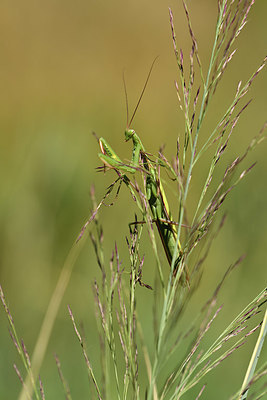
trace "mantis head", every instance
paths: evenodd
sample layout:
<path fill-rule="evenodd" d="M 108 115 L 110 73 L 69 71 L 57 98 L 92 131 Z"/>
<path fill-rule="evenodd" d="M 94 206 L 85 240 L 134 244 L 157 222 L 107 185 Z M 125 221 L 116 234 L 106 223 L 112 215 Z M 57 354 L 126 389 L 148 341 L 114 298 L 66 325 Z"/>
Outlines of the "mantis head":
<path fill-rule="evenodd" d="M 132 129 L 126 128 L 125 133 L 125 140 L 126 142 L 133 138 L 134 135 L 136 135 L 136 132 Z"/>

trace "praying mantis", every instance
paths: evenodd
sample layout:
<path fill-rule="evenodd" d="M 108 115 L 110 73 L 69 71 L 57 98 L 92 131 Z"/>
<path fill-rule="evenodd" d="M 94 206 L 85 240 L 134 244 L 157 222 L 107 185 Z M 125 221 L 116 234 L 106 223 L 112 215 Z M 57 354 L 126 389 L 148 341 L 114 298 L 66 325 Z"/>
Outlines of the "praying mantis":
<path fill-rule="evenodd" d="M 125 134 L 126 141 L 133 140 L 133 148 L 132 157 L 130 165 L 125 165 L 109 145 L 104 138 L 99 138 L 99 143 L 101 151 L 99 155 L 100 160 L 109 168 L 126 173 L 134 174 L 140 166 L 139 161 L 141 158 L 146 175 L 146 196 L 149 204 L 153 219 L 156 224 L 167 258 L 170 265 L 171 265 L 172 260 L 176 245 L 176 231 L 170 220 L 170 214 L 167 199 L 162 184 L 157 178 L 155 169 L 151 162 L 147 156 L 143 145 L 139 137 L 133 129 L 126 129 Z M 174 271 L 176 268 L 181 256 L 179 253 L 174 265 Z M 178 241 L 178 249 L 181 253 L 181 245 Z M 123 179 L 129 181 L 124 175 Z"/>
<path fill-rule="evenodd" d="M 130 121 L 125 131 L 125 141 L 127 142 L 131 140 L 133 145 L 132 157 L 129 165 L 125 165 L 103 137 L 98 139 L 101 152 L 99 156 L 105 167 L 116 170 L 128 187 L 130 180 L 126 174 L 134 174 L 139 170 L 143 170 L 145 177 L 145 184 L 146 198 L 150 208 L 152 216 L 152 221 L 156 224 L 167 259 L 171 267 L 174 255 L 176 254 L 173 269 L 174 275 L 177 271 L 183 255 L 180 241 L 177 242 L 177 234 L 175 226 L 171 219 L 170 212 L 166 196 L 160 179 L 157 173 L 157 170 L 148 156 L 140 138 L 134 129 L 129 128 L 134 117 L 142 97 L 150 76 L 155 59 L 154 60 L 137 104 Z M 184 286 L 185 282 L 188 286 L 188 279 L 187 272 L 183 269 L 180 280 Z M 126 87 L 124 79 L 124 86 L 126 95 L 127 113 L 128 120 L 128 107 Z"/>

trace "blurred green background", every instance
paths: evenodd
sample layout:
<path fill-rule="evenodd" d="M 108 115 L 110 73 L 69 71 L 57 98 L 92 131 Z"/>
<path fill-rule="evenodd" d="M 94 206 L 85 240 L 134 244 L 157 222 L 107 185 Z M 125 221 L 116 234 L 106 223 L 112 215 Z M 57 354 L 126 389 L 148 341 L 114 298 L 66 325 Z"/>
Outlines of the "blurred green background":
<path fill-rule="evenodd" d="M 124 143 L 123 134 L 126 123 L 125 101 L 121 74 L 125 68 L 130 109 L 134 107 L 153 59 L 160 55 L 133 126 L 142 137 L 145 147 L 154 154 L 162 143 L 166 143 L 166 156 L 172 156 L 177 136 L 183 134 L 183 121 L 173 83 L 177 76 L 177 69 L 173 52 L 168 13 L 168 5 L 173 9 L 178 43 L 188 54 L 190 42 L 181 1 L 139 0 L 88 1 L 50 0 L 43 2 L 34 0 L 2 0 L 0 14 L 1 74 L 0 119 L 1 145 L 0 149 L 1 175 L 1 252 L 0 279 L 20 336 L 24 339 L 29 352 L 33 350 L 47 306 L 66 256 L 77 234 L 90 212 L 90 185 L 95 184 L 96 195 L 99 200 L 114 177 L 112 172 L 103 176 L 96 173 L 95 167 L 99 166 L 98 146 L 91 132 L 106 138 L 123 158 L 130 158 L 130 147 Z M 202 304 L 227 267 L 244 253 L 248 256 L 226 285 L 222 301 L 225 305 L 220 325 L 230 321 L 266 284 L 266 225 L 267 221 L 266 200 L 267 196 L 266 175 L 267 169 L 266 144 L 262 143 L 248 158 L 246 166 L 257 160 L 257 165 L 225 203 L 228 219 L 211 252 L 195 305 Z M 92 247 L 88 241 L 76 265 L 61 307 L 41 372 L 47 398 L 59 399 L 64 397 L 53 356 L 58 353 L 74 399 L 91 398 L 84 361 L 67 312 L 67 303 L 71 305 L 77 321 L 83 321 L 89 345 L 88 351 L 99 375 L 98 341 L 94 317 L 94 302 L 91 290 L 92 281 L 99 273 Z M 229 104 L 239 79 L 246 80 L 259 65 L 266 53 L 266 27 L 267 1 L 256 1 L 249 17 L 249 22 L 238 40 L 238 51 L 224 77 L 223 84 L 214 101 L 214 111 L 209 117 L 210 127 L 214 124 L 213 115 L 220 116 L 220 110 Z M 267 76 L 264 70 L 254 83 L 250 95 L 254 100 L 238 125 L 231 143 L 231 149 L 225 161 L 230 161 L 244 150 L 252 137 L 258 133 L 266 118 L 267 90 Z M 128 192 L 123 189 L 120 198 L 112 208 L 102 208 L 99 218 L 104 225 L 107 258 L 117 240 L 122 260 L 127 261 L 127 249 L 125 243 L 128 222 L 133 219 L 135 208 L 130 209 Z M 247 350 L 242 350 L 214 372 L 204 399 L 225 399 L 240 386 L 255 338 L 251 338 Z M 16 399 L 21 386 L 13 368 L 14 361 L 20 366 L 16 352 L 9 336 L 7 320 L 2 309 L 0 316 L 0 399 Z M 210 53 L 217 14 L 217 0 L 190 0 L 188 5 L 204 68 Z M 189 193 L 192 199 L 199 194 L 198 178 Z M 150 292 L 140 289 L 140 300 L 149 302 Z M 144 320 L 147 335 L 152 335 L 151 319 Z M 144 272 L 144 280 L 153 283 L 149 270 Z M 200 181 L 204 171 L 200 169 L 198 173 Z"/>

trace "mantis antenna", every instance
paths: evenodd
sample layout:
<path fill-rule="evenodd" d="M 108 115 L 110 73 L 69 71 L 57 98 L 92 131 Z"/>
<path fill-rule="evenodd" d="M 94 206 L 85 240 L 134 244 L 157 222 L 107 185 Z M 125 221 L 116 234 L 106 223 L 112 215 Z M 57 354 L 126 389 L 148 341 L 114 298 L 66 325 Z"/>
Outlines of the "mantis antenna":
<path fill-rule="evenodd" d="M 148 83 L 153 67 L 156 61 L 159 56 L 157 56 L 153 61 L 151 66 L 149 72 L 142 90 L 135 108 L 131 117 L 130 122 L 129 121 L 129 115 L 128 100 L 126 84 L 124 72 L 123 73 L 123 79 L 125 95 L 126 104 L 127 120 L 127 128 L 129 128 L 134 118 L 141 101 Z"/>

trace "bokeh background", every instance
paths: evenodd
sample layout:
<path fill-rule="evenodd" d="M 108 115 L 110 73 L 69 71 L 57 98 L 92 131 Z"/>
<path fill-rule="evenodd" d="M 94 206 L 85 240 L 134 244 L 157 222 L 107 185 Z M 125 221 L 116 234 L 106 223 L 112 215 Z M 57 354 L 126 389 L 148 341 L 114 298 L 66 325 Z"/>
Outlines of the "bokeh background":
<path fill-rule="evenodd" d="M 177 77 L 177 69 L 173 53 L 168 13 L 168 5 L 173 9 L 178 43 L 188 52 L 191 46 L 181 1 L 139 0 L 114 0 L 110 2 L 99 0 L 48 0 L 44 2 L 33 0 L 2 0 L 0 13 L 1 83 L 0 107 L 1 219 L 0 280 L 4 290 L 20 336 L 24 339 L 30 354 L 33 350 L 47 306 L 66 256 L 77 234 L 90 212 L 90 186 L 95 183 L 96 197 L 101 200 L 107 186 L 114 178 L 112 172 L 103 176 L 96 173 L 95 169 L 99 164 L 97 143 L 92 135 L 92 131 L 106 138 L 123 158 L 130 157 L 130 150 L 123 140 L 126 116 L 122 77 L 123 69 L 126 74 L 130 110 L 134 107 L 153 59 L 160 55 L 134 123 L 135 130 L 142 136 L 145 147 L 155 154 L 160 144 L 166 143 L 166 156 L 172 156 L 177 136 L 183 133 L 182 115 L 179 109 L 173 82 Z M 191 313 L 198 304 L 203 302 L 227 267 L 243 253 L 248 254 L 245 260 L 226 285 L 221 300 L 225 305 L 218 328 L 231 320 L 266 285 L 266 256 L 267 192 L 266 177 L 267 169 L 266 144 L 262 143 L 248 158 L 247 166 L 257 159 L 257 165 L 227 201 L 224 207 L 228 214 L 227 222 L 215 243 L 205 267 L 206 271 Z M 99 375 L 98 341 L 94 317 L 94 304 L 91 288 L 92 281 L 99 273 L 92 247 L 89 240 L 75 267 L 55 325 L 41 373 L 47 397 L 53 399 L 64 398 L 53 355 L 58 353 L 74 399 L 91 398 L 84 361 L 67 312 L 67 303 L 71 305 L 78 321 L 83 321 L 90 357 Z M 267 28 L 266 23 L 267 1 L 256 1 L 249 17 L 249 22 L 238 40 L 238 51 L 227 71 L 221 88 L 214 102 L 214 111 L 209 117 L 210 126 L 214 125 L 213 115 L 220 115 L 223 105 L 228 105 L 239 80 L 246 80 L 258 66 L 266 53 Z M 254 83 L 250 95 L 254 100 L 236 129 L 226 161 L 230 161 L 244 150 L 252 137 L 258 133 L 266 118 L 267 90 L 267 76 L 264 70 Z M 131 208 L 127 191 L 122 189 L 120 198 L 112 208 L 102 208 L 99 218 L 104 225 L 105 246 L 107 258 L 117 240 L 122 260 L 128 260 L 125 239 L 128 222 L 133 218 L 135 207 Z M 204 399 L 226 399 L 240 385 L 255 338 L 252 338 L 246 350 L 242 350 L 214 372 Z M 9 335 L 6 317 L 1 309 L 0 318 L 0 399 L 17 399 L 21 386 L 13 368 L 13 362 L 20 364 Z M 204 68 L 210 53 L 217 12 L 217 0 L 190 0 L 188 5 Z M 152 335 L 151 318 L 144 318 L 145 332 Z M 196 178 L 190 193 L 192 199 L 200 193 Z M 140 300 L 149 303 L 149 294 L 140 289 Z M 150 282 L 152 270 L 147 270 L 143 278 Z M 198 170 L 200 181 L 204 171 Z"/>

